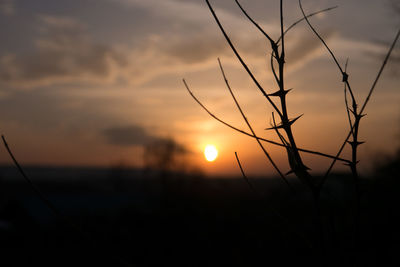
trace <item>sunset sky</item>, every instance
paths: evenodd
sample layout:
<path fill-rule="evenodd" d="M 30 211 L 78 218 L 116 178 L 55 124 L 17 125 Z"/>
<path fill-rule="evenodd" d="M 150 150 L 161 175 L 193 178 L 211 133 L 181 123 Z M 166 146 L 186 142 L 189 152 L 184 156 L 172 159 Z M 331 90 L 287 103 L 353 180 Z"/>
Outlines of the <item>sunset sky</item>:
<path fill-rule="evenodd" d="M 201 168 L 208 174 L 240 174 L 233 153 L 237 151 L 248 174 L 275 174 L 254 140 L 233 131 L 211 118 L 189 95 L 182 82 L 183 77 L 197 97 L 216 115 L 241 129 L 248 131 L 226 88 L 218 67 L 217 57 L 221 59 L 231 85 L 257 134 L 272 140 L 278 140 L 275 132 L 263 130 L 270 126 L 272 109 L 252 83 L 229 48 L 203 0 L 0 0 L 0 133 L 5 135 L 16 156 L 22 164 L 85 166 L 112 166 L 118 164 L 141 166 L 144 145 L 165 138 L 172 138 L 189 150 L 188 161 L 191 166 Z M 288 96 L 289 117 L 305 114 L 294 126 L 295 139 L 300 147 L 335 155 L 349 130 L 346 117 L 341 76 L 328 54 L 306 24 L 302 22 L 287 35 L 286 87 L 294 89 Z M 342 65 L 349 56 L 348 72 L 353 89 L 361 105 L 364 100 L 400 24 L 400 7 L 390 0 L 304 0 L 303 5 L 307 13 L 338 5 L 336 9 L 310 19 L 336 54 Z M 400 56 L 398 44 L 366 110 L 367 115 L 361 122 L 360 139 L 367 142 L 360 148 L 361 170 L 368 171 L 379 155 L 390 154 L 400 145 Z M 214 0 L 216 11 L 237 47 L 254 73 L 269 92 L 277 91 L 269 65 L 270 45 L 241 13 L 233 0 Z M 242 4 L 275 40 L 279 37 L 279 0 L 242 0 Z M 302 16 L 297 1 L 284 1 L 284 22 L 287 27 Z M 314 156 L 305 155 L 305 164 L 317 172 L 326 169 L 330 162 Z M 265 145 L 284 172 L 288 171 L 284 149 Z M 205 161 L 202 151 L 207 144 L 214 144 L 220 152 L 215 162 Z M 0 164 L 12 163 L 2 145 L 0 151 Z"/>

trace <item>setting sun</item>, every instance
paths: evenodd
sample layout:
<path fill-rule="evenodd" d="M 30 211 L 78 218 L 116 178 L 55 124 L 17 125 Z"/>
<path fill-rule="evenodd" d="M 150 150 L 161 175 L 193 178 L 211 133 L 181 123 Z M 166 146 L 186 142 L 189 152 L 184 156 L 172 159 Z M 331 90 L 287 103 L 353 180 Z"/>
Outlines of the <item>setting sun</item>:
<path fill-rule="evenodd" d="M 204 150 L 204 155 L 207 161 L 211 162 L 215 160 L 216 159 L 218 155 L 218 151 L 214 145 L 207 145 Z"/>

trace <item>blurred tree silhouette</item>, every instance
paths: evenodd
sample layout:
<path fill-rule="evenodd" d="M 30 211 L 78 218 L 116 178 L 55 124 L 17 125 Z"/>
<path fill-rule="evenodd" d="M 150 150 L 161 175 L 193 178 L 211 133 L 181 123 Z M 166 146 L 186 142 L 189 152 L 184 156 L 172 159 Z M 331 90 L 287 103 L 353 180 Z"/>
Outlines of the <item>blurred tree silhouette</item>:
<path fill-rule="evenodd" d="M 144 147 L 144 152 L 143 156 L 144 164 L 145 168 L 149 170 L 154 170 L 160 172 L 161 175 L 165 175 L 172 172 L 183 172 L 185 169 L 185 157 L 189 151 L 188 149 L 171 138 L 160 138 L 148 144 Z"/>

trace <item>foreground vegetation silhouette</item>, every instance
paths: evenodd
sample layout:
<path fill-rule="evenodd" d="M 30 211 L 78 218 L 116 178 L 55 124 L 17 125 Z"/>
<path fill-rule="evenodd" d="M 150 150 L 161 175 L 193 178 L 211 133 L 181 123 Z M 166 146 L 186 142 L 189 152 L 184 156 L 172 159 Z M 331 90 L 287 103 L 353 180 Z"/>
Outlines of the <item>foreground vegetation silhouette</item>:
<path fill-rule="evenodd" d="M 280 143 L 260 137 L 247 119 L 232 90 L 220 60 L 219 65 L 227 88 L 251 132 L 244 131 L 218 118 L 195 97 L 184 80 L 185 85 L 191 95 L 211 116 L 233 129 L 254 138 L 276 171 L 279 178 L 253 179 L 246 176 L 245 167 L 236 156 L 243 178 L 205 179 L 202 175 L 178 171 L 176 155 L 188 152 L 172 140 L 147 145 L 144 157 L 147 167 L 143 170 L 131 169 L 121 166 L 110 169 L 88 169 L 21 167 L 3 136 L 3 142 L 17 169 L 4 166 L 0 168 L 0 210 L 1 266 L 150 266 L 256 266 L 272 265 L 343 266 L 399 266 L 399 261 L 396 256 L 399 249 L 400 231 L 398 227 L 400 216 L 396 205 L 399 201 L 399 153 L 379 164 L 369 179 L 360 179 L 358 172 L 358 148 L 361 142 L 358 138 L 359 126 L 366 107 L 399 36 L 399 31 L 387 53 L 366 99 L 359 104 L 349 82 L 346 67 L 339 64 L 334 54 L 310 22 L 309 18 L 321 12 L 328 12 L 331 8 L 306 15 L 299 1 L 304 17 L 285 29 L 283 21 L 283 0 L 280 1 L 280 36 L 275 41 L 249 16 L 239 2 L 234 0 L 243 13 L 260 31 L 271 45 L 271 70 L 278 90 L 269 94 L 262 87 L 234 46 L 210 3 L 206 0 L 207 5 L 231 48 L 273 110 L 270 129 L 279 137 Z M 299 22 L 305 22 L 325 46 L 339 70 L 346 94 L 345 100 L 349 121 L 349 133 L 335 156 L 303 148 L 296 143 L 292 127 L 300 117 L 288 118 L 286 98 L 290 91 L 285 88 L 285 35 Z M 332 165 L 323 176 L 312 175 L 303 161 L 300 153 L 309 153 L 332 159 Z M 266 143 L 282 147 L 291 169 L 299 180 L 289 182 L 286 173 L 282 172 L 269 153 Z M 332 174 L 332 169 L 337 161 L 348 164 L 350 172 L 346 174 Z M 340 155 L 346 144 L 350 145 L 352 153 L 349 159 Z M 22 183 L 16 178 L 19 173 L 27 183 Z M 288 186 L 283 188 L 281 180 Z"/>
<path fill-rule="evenodd" d="M 301 0 L 297 1 L 304 17 L 285 29 L 283 17 L 283 1 L 280 0 L 280 36 L 275 40 L 251 17 L 237 0 L 234 1 L 243 14 L 259 31 L 270 45 L 271 49 L 270 56 L 270 68 L 277 87 L 276 92 L 267 92 L 253 73 L 230 38 L 209 0 L 205 1 L 217 25 L 234 54 L 257 88 L 273 110 L 271 117 L 271 127 L 265 130 L 274 130 L 281 143 L 274 142 L 263 138 L 257 135 L 242 109 L 232 90 L 220 60 L 218 61 L 225 84 L 250 132 L 246 132 L 217 117 L 203 105 L 193 93 L 184 79 L 183 82 L 189 93 L 200 106 L 215 119 L 235 130 L 254 138 L 277 173 L 293 192 L 293 188 L 285 176 L 292 173 L 310 190 L 315 211 L 315 217 L 312 223 L 315 229 L 314 240 L 310 242 L 306 236 L 296 233 L 300 236 L 303 236 L 304 242 L 310 245 L 314 256 L 319 259 L 318 263 L 324 265 L 328 254 L 327 243 L 332 241 L 327 239 L 326 226 L 329 222 L 324 217 L 322 207 L 321 193 L 333 168 L 337 161 L 341 161 L 348 165 L 351 172 L 353 193 L 352 209 L 353 223 L 351 243 L 351 263 L 357 265 L 360 249 L 361 205 L 361 182 L 358 170 L 358 149 L 364 142 L 359 139 L 359 129 L 366 108 L 400 35 L 400 28 L 398 31 L 369 90 L 367 97 L 361 103 L 357 98 L 350 84 L 347 69 L 347 60 L 343 67 L 333 51 L 311 23 L 309 18 L 322 12 L 327 12 L 335 7 L 308 14 L 304 10 Z M 292 129 L 295 123 L 302 115 L 292 118 L 288 118 L 287 103 L 287 97 L 291 89 L 285 88 L 285 35 L 296 25 L 302 21 L 306 22 L 311 30 L 324 46 L 338 70 L 344 86 L 345 102 L 349 126 L 349 131 L 335 156 L 299 148 L 294 136 Z M 324 157 L 331 158 L 332 162 L 324 175 L 320 177 L 311 174 L 309 168 L 305 165 L 300 152 L 311 153 Z M 265 142 L 285 148 L 289 165 L 291 169 L 285 174 L 277 165 L 266 148 Z M 237 161 L 244 178 L 254 192 L 254 189 L 247 177 L 237 154 L 235 153 Z M 347 144 L 351 149 L 351 157 L 347 159 L 340 156 Z M 288 228 L 292 227 L 293 223 L 286 223 Z"/>

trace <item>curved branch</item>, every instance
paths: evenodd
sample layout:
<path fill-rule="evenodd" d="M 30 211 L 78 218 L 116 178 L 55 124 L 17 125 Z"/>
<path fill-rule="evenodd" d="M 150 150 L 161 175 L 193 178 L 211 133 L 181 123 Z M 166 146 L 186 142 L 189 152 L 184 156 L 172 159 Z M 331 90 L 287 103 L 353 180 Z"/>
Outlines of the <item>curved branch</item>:
<path fill-rule="evenodd" d="M 309 18 L 315 15 L 332 10 L 338 7 L 339 6 L 333 6 L 335 7 L 331 7 L 315 12 L 311 13 L 305 17 Z M 303 17 L 292 24 L 284 31 L 283 35 L 285 35 L 294 27 L 301 22 L 305 20 L 305 18 Z M 282 37 L 279 37 L 276 43 L 278 44 L 280 42 L 281 38 Z"/>

